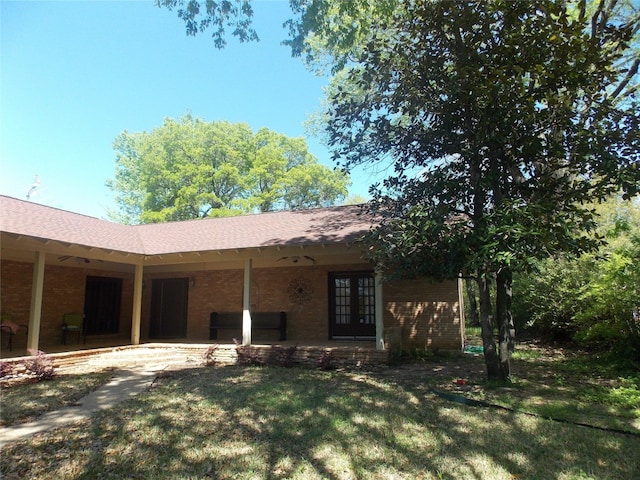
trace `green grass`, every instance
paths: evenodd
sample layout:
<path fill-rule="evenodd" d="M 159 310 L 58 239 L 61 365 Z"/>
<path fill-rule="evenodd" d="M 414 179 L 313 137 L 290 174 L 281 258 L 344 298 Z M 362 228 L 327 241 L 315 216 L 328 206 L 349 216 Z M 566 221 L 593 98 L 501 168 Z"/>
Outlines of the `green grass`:
<path fill-rule="evenodd" d="M 473 390 L 468 396 L 520 411 L 557 419 L 634 432 L 640 432 L 640 368 L 625 359 L 616 358 L 610 354 L 598 355 L 558 348 L 553 348 L 527 343 L 517 345 L 512 358 L 512 383 L 508 387 L 478 379 L 474 382 L 479 388 Z M 467 327 L 466 333 L 468 344 L 482 345 L 479 327 Z"/>
<path fill-rule="evenodd" d="M 92 419 L 5 446 L 0 461 L 1 478 L 62 479 L 121 478 L 183 479 L 190 478 L 245 479 L 429 479 L 433 478 L 532 479 L 634 479 L 640 477 L 640 438 L 548 421 L 547 419 L 492 409 L 470 407 L 446 401 L 429 392 L 428 385 L 444 386 L 450 382 L 449 377 L 429 377 L 429 366 L 416 371 L 406 365 L 400 372 L 325 372 L 316 370 L 234 366 L 205 368 L 165 374 L 152 389 L 108 411 L 98 412 Z M 535 381 L 524 382 L 507 396 L 537 388 Z M 488 394 L 506 395 L 497 388 Z"/>
<path fill-rule="evenodd" d="M 471 326 L 467 325 L 465 328 L 465 333 L 467 337 L 475 337 L 480 338 L 481 336 L 481 332 L 482 330 L 480 326 Z"/>
<path fill-rule="evenodd" d="M 33 383 L 15 385 L 8 388 L 3 386 L 0 392 L 2 404 L 0 411 L 0 425 L 4 426 L 27 422 L 46 412 L 58 409 L 81 398 L 105 383 L 114 375 L 109 370 L 90 374 L 64 375 L 57 376 L 50 380 Z"/>
<path fill-rule="evenodd" d="M 592 425 L 596 427 L 628 431 L 640 435 L 640 375 L 637 371 L 614 369 L 606 362 L 581 354 L 567 354 L 560 350 L 533 348 L 527 345 L 520 345 L 513 356 L 512 365 L 512 381 L 508 386 L 476 377 L 469 382 L 472 387 L 466 396 L 521 412 L 534 414 L 553 419 Z"/>

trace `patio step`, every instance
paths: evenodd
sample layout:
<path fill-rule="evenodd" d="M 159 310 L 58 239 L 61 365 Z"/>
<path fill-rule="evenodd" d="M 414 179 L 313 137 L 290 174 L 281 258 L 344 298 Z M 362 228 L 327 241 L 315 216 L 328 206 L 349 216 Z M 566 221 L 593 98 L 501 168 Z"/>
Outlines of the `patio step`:
<path fill-rule="evenodd" d="M 93 371 L 104 368 L 122 368 L 143 366 L 154 369 L 194 367 L 203 365 L 203 354 L 210 348 L 214 348 L 215 363 L 225 365 L 238 363 L 238 346 L 231 344 L 144 344 L 135 346 L 129 345 L 47 354 L 57 372 L 62 373 L 74 371 Z M 315 367 L 323 360 L 333 366 L 343 366 L 347 367 L 388 364 L 388 352 L 357 346 L 295 346 L 291 360 L 297 364 Z M 286 349 L 295 345 L 252 345 L 244 348 L 245 354 L 264 363 L 269 363 L 275 348 Z M 25 371 L 22 362 L 34 357 L 17 357 L 3 360 L 3 362 L 14 364 L 17 372 Z"/>
<path fill-rule="evenodd" d="M 316 366 L 322 357 L 332 365 L 348 367 L 387 364 L 389 359 L 388 351 L 379 351 L 374 349 L 354 346 L 341 346 L 331 347 L 327 346 L 265 345 L 251 345 L 243 348 L 246 355 L 254 359 L 267 363 L 273 354 L 273 349 L 278 347 L 284 350 L 291 347 L 296 347 L 291 358 L 294 363 L 302 365 Z M 216 361 L 223 364 L 235 364 L 239 358 L 235 345 L 219 345 L 215 352 Z"/>
<path fill-rule="evenodd" d="M 99 368 L 124 368 L 143 365 L 160 367 L 164 365 L 177 364 L 185 365 L 201 363 L 202 355 L 205 348 L 201 345 L 189 346 L 147 345 L 143 346 L 130 346 L 112 347 L 66 352 L 46 354 L 57 372 L 62 373 L 78 370 L 89 370 Z M 16 357 L 3 360 L 3 363 L 13 364 L 17 373 L 25 370 L 21 364 L 26 360 L 33 359 L 33 357 Z"/>

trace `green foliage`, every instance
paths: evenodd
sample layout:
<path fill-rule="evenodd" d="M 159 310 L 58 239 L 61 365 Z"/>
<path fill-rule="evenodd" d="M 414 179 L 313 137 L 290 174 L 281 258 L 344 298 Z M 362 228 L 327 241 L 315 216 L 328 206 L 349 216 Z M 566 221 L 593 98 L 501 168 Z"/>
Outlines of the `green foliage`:
<path fill-rule="evenodd" d="M 351 195 L 344 200 L 343 204 L 346 205 L 358 205 L 366 203 L 368 200 L 366 197 L 358 194 L 354 194 L 356 195 Z"/>
<path fill-rule="evenodd" d="M 632 378 L 620 378 L 620 386 L 610 389 L 606 402 L 615 405 L 619 405 L 634 410 L 635 414 L 640 418 L 640 375 Z"/>
<path fill-rule="evenodd" d="M 527 269 L 534 258 L 543 258 L 556 251 L 588 252 L 598 243 L 596 238 L 578 233 L 594 229 L 592 212 L 578 202 L 607 194 L 621 185 L 633 193 L 638 185 L 638 111 L 614 107 L 604 95 L 622 72 L 613 67 L 631 34 L 626 28 L 616 27 L 594 33 L 605 47 L 596 50 L 585 32 L 587 21 L 570 21 L 561 3 L 547 2 L 484 2 L 481 11 L 473 3 L 431 2 L 412 4 L 393 18 L 393 27 L 371 32 L 368 45 L 353 66 L 346 67 L 341 86 L 333 90 L 328 128 L 337 156 L 349 168 L 389 155 L 395 159 L 396 174 L 385 181 L 377 196 L 383 213 L 390 213 L 380 230 L 373 235 L 373 258 L 389 272 L 424 273 L 439 277 L 454 277 L 460 270 L 474 272 L 479 268 L 494 272 L 505 267 Z"/>
<path fill-rule="evenodd" d="M 217 1 L 205 0 L 201 1 L 195 0 L 154 0 L 157 6 L 177 11 L 178 17 L 184 21 L 187 35 L 193 36 L 202 32 L 210 32 L 216 48 L 223 48 L 226 44 L 226 34 L 227 28 L 231 30 L 231 35 L 235 36 L 240 42 L 258 41 L 258 36 L 252 25 L 253 11 L 250 0 L 223 0 Z"/>
<path fill-rule="evenodd" d="M 417 348 L 405 349 L 401 352 L 401 359 L 406 362 L 411 362 L 432 361 L 437 358 L 436 354 L 433 350 L 426 348 L 419 348 L 415 347 Z"/>
<path fill-rule="evenodd" d="M 535 272 L 521 275 L 515 283 L 517 292 L 514 308 L 514 313 L 520 323 L 552 337 L 575 340 L 585 347 L 612 350 L 627 358 L 640 360 L 640 319 L 637 312 L 640 305 L 640 205 L 639 201 L 623 201 L 615 197 L 595 209 L 600 215 L 598 231 L 608 241 L 594 254 L 586 254 L 579 257 L 561 257 L 540 262 Z"/>
<path fill-rule="evenodd" d="M 336 160 L 348 171 L 390 157 L 396 171 L 380 185 L 372 187 L 371 209 L 382 221 L 369 237 L 369 258 L 387 278 L 427 275 L 435 278 L 474 277 L 480 286 L 480 308 L 487 367 L 494 352 L 492 314 L 499 325 L 501 363 L 514 342 L 510 308 L 512 271 L 531 271 L 541 259 L 559 255 L 576 255 L 597 250 L 602 240 L 593 234 L 596 213 L 584 203 L 605 198 L 620 189 L 626 199 L 640 192 L 640 106 L 635 96 L 638 86 L 640 16 L 634 3 L 627 0 L 548 0 L 432 1 L 418 2 L 347 0 L 291 0 L 294 18 L 287 22 L 293 55 L 304 55 L 309 65 L 336 74 L 328 91 L 327 136 Z M 629 281 L 628 262 L 615 258 L 600 283 Z M 606 287 L 596 287 L 581 293 L 597 311 L 607 308 Z M 599 324 L 592 329 L 582 329 L 588 337 L 608 337 L 612 332 Z M 496 282 L 496 312 L 491 312 L 490 282 Z M 557 295 L 562 312 L 570 307 Z M 564 312 L 558 316 L 560 324 L 566 321 Z"/>
<path fill-rule="evenodd" d="M 330 205 L 346 196 L 349 179 L 345 173 L 322 166 L 309 151 L 303 138 L 290 138 L 264 128 L 254 134 L 248 125 L 225 122 L 207 122 L 185 114 L 180 120 L 166 119 L 162 126 L 150 132 L 121 133 L 113 143 L 116 154 L 116 176 L 108 184 L 116 193 L 120 212 L 111 216 L 125 223 L 148 223 L 230 215 L 280 209 L 298 209 Z"/>
<path fill-rule="evenodd" d="M 514 292 L 513 311 L 518 327 L 524 329 L 533 327 L 548 339 L 570 339 L 576 331 L 572 318 L 576 303 L 575 293 L 581 288 L 583 271 L 578 264 L 565 258 L 558 258 L 540 262 L 534 271 L 519 275 L 514 281 Z"/>
<path fill-rule="evenodd" d="M 302 56 L 308 66 L 321 72 L 329 70 L 335 73 L 343 68 L 365 48 L 373 31 L 379 32 L 384 30 L 383 22 L 392 20 L 394 13 L 402 8 L 403 2 L 398 0 L 345 0 L 323 1 L 290 0 L 293 18 L 284 23 L 289 30 L 289 39 L 282 43 L 291 47 L 292 56 Z"/>

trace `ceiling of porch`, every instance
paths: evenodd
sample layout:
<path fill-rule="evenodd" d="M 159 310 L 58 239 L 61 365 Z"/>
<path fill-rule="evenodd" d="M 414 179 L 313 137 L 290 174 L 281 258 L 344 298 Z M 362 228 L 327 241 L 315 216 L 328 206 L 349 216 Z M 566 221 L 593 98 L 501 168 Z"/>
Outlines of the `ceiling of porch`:
<path fill-rule="evenodd" d="M 1 258 L 5 260 L 33 263 L 37 251 L 45 253 L 45 264 L 96 270 L 133 272 L 135 265 L 142 265 L 147 273 L 160 272 L 235 269 L 242 269 L 246 259 L 251 259 L 254 268 L 300 267 L 359 263 L 367 264 L 360 248 L 354 245 L 340 244 L 301 246 L 278 246 L 162 254 L 156 255 L 142 255 L 71 244 L 63 242 L 28 237 L 0 232 Z"/>

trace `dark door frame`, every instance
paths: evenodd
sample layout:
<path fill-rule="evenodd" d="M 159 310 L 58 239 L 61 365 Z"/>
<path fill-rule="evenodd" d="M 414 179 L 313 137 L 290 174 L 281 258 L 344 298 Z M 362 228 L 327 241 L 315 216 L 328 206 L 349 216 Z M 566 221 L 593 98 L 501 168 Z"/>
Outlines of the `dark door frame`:
<path fill-rule="evenodd" d="M 330 272 L 329 277 L 329 340 L 369 340 L 376 338 L 375 291 L 375 279 L 374 272 L 370 270 L 362 271 Z M 346 289 L 341 305 L 336 288 L 336 279 L 349 279 L 348 295 Z M 342 315 L 348 315 L 348 323 L 337 324 L 338 311 L 342 307 Z M 360 285 L 360 279 L 366 279 L 365 285 Z"/>

